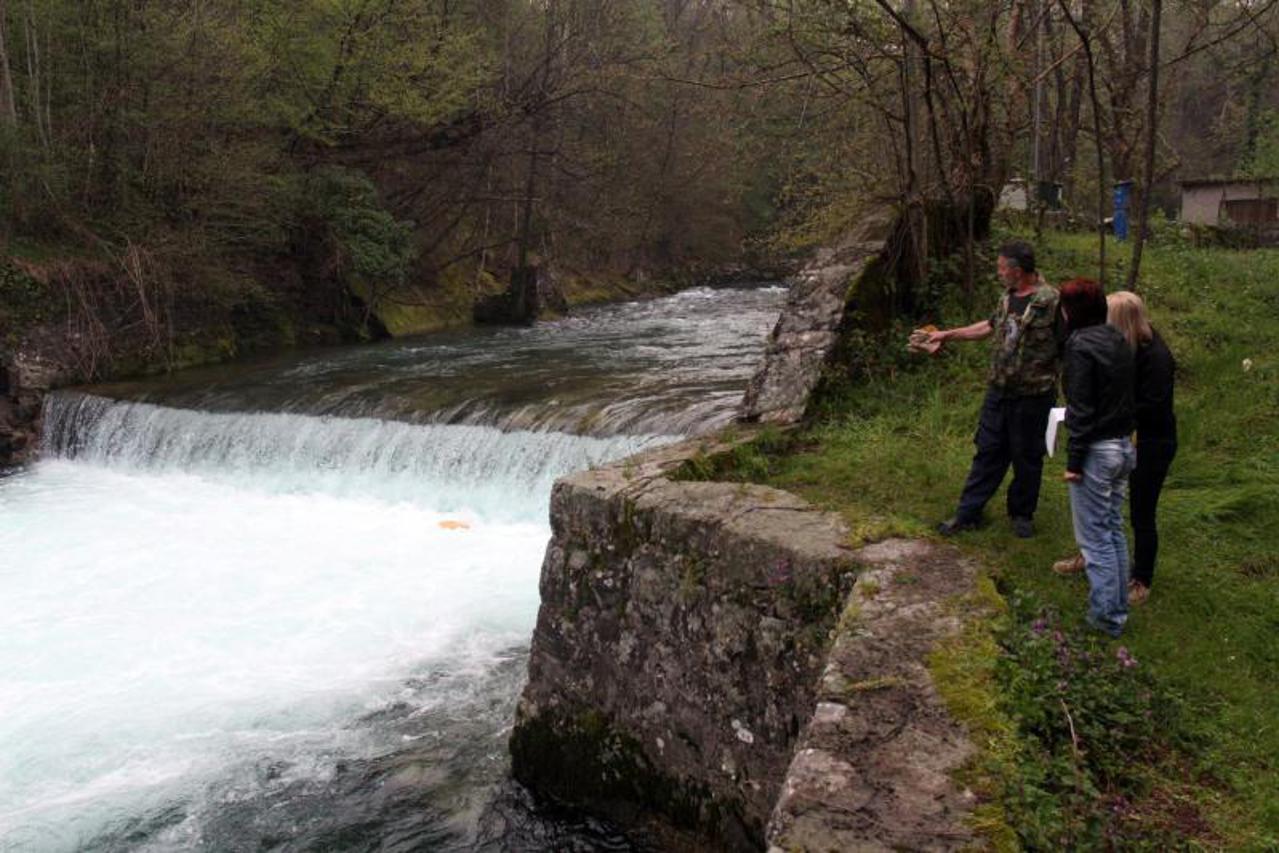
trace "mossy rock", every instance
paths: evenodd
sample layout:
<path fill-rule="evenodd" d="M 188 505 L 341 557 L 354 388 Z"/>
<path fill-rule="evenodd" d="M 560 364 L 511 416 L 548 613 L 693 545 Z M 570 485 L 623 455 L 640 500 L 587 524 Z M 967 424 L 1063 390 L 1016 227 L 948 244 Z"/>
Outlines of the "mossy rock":
<path fill-rule="evenodd" d="M 741 800 L 726 801 L 717 797 L 705 786 L 692 780 L 675 778 L 656 769 L 635 738 L 619 731 L 607 717 L 591 709 L 574 714 L 552 711 L 518 721 L 511 739 L 512 773 L 520 783 L 542 795 L 627 823 L 636 823 L 653 814 L 660 815 L 673 828 L 710 839 L 724 840 L 734 847 L 759 846 L 765 827 L 747 822 Z"/>

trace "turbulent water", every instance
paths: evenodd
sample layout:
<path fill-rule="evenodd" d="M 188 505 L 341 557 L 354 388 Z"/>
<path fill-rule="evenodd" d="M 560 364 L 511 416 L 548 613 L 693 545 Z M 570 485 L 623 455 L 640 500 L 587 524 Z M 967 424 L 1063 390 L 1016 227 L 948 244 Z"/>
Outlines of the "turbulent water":
<path fill-rule="evenodd" d="M 0 850 L 343 849 L 596 849 L 627 844 L 605 827 L 572 816 L 542 814 L 509 787 L 496 808 L 493 794 L 506 775 L 506 741 L 538 604 L 537 577 L 547 537 L 546 501 L 553 478 L 721 423 L 730 416 L 781 302 L 780 288 L 688 292 L 669 299 L 600 309 L 528 329 L 459 333 L 185 374 L 161 383 L 121 385 L 51 395 L 46 407 L 45 460 L 0 482 Z"/>

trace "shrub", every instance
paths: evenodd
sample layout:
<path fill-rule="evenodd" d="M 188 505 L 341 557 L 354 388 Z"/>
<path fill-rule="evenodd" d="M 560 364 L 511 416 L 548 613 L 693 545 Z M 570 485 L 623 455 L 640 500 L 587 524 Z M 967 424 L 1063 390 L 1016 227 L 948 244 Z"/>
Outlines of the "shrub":
<path fill-rule="evenodd" d="M 1014 722 L 1021 742 L 1007 795 L 1010 822 L 1027 849 L 1067 849 L 1156 845 L 1168 840 L 1170 829 L 1140 817 L 1139 801 L 1150 792 L 1151 767 L 1161 764 L 1190 739 L 1183 724 L 1183 701 L 1155 677 L 1126 647 L 1066 629 L 1053 611 L 1037 607 L 1031 599 L 1020 597 L 1013 600 L 1014 614 L 1000 640 L 1003 652 L 996 668 L 1002 711 Z"/>

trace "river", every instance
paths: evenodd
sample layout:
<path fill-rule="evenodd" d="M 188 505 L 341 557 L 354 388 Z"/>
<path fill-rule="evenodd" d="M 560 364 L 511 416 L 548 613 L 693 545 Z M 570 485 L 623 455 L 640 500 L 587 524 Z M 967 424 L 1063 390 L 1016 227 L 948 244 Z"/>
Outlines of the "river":
<path fill-rule="evenodd" d="M 588 309 L 528 328 L 472 329 L 356 347 L 313 351 L 143 381 L 56 392 L 46 400 L 43 459 L 0 480 L 0 850 L 309 850 L 626 849 L 629 842 L 608 827 L 579 816 L 541 813 L 507 781 L 506 746 L 538 606 L 538 574 L 549 531 L 546 503 L 555 477 L 725 424 L 732 414 L 784 299 L 782 287 L 689 290 L 671 297 Z"/>

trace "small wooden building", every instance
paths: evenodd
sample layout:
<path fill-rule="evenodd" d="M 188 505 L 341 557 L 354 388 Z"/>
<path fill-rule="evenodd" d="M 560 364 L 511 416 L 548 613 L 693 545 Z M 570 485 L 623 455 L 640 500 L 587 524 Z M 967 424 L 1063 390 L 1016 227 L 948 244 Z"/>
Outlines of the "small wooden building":
<path fill-rule="evenodd" d="M 1181 219 L 1184 223 L 1206 225 L 1261 227 L 1266 230 L 1279 225 L 1279 177 L 1260 178 L 1207 178 L 1181 181 Z"/>

